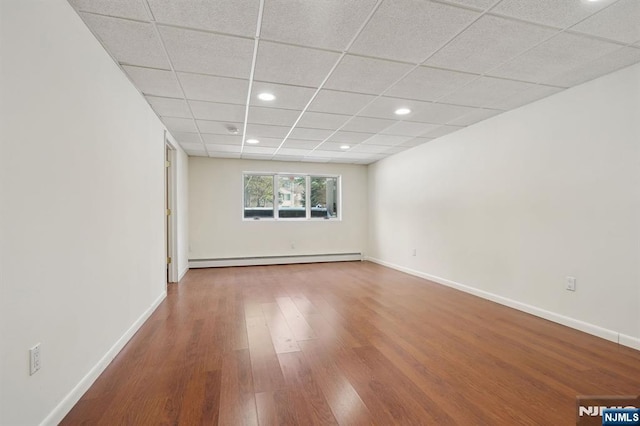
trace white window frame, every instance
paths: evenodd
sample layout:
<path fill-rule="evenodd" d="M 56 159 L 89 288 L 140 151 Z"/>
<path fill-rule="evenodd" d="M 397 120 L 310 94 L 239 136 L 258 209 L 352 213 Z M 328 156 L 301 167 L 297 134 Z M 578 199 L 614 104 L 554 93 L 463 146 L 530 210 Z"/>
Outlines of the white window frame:
<path fill-rule="evenodd" d="M 242 187 L 241 208 L 241 216 L 243 221 L 259 222 L 262 221 L 290 221 L 294 222 L 309 221 L 320 221 L 333 222 L 342 220 L 342 179 L 341 175 L 329 174 L 278 172 L 243 171 L 241 182 Z M 245 217 L 245 192 L 244 183 L 247 175 L 273 176 L 273 217 Z M 280 177 L 291 177 L 289 176 L 301 177 L 305 177 L 305 200 L 306 212 L 304 218 L 280 218 L 278 204 L 278 181 Z M 311 189 L 310 185 L 311 181 L 311 177 L 337 178 L 337 195 L 338 213 L 336 217 L 311 217 Z"/>

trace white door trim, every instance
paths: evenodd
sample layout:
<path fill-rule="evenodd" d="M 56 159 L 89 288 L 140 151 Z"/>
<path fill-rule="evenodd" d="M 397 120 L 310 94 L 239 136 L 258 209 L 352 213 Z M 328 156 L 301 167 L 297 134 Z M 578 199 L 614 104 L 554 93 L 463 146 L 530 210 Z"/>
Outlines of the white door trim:
<path fill-rule="evenodd" d="M 178 282 L 177 235 L 177 217 L 180 213 L 177 208 L 177 160 L 176 149 L 166 135 L 165 130 L 165 155 L 167 149 L 170 165 L 168 168 L 168 173 L 165 173 L 165 193 L 168 199 L 165 205 L 169 207 L 171 214 L 167 215 L 168 225 L 165 237 L 167 242 L 167 257 L 171 257 L 171 262 L 168 266 L 168 274 L 167 278 L 170 283 Z"/>

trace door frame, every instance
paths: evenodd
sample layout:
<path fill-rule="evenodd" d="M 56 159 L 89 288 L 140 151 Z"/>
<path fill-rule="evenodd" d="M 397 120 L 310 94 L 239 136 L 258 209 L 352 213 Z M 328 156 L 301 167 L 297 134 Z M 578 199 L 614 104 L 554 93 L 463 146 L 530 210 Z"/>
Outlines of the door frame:
<path fill-rule="evenodd" d="M 176 183 L 177 185 L 176 148 L 168 138 L 165 130 L 164 139 L 164 150 L 165 212 L 165 248 L 167 272 L 166 277 L 168 283 L 174 283 L 178 282 L 177 241 L 177 196 Z M 168 264 L 168 258 L 172 260 Z"/>

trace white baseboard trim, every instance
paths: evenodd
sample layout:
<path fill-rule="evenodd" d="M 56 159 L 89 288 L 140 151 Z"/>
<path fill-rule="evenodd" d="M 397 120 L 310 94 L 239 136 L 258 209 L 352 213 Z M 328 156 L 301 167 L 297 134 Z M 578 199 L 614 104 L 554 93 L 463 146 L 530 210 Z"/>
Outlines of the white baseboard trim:
<path fill-rule="evenodd" d="M 80 381 L 63 399 L 40 424 L 41 426 L 58 425 L 95 381 L 139 329 L 166 297 L 167 293 L 164 291 L 151 305 L 118 340 L 97 363 Z"/>
<path fill-rule="evenodd" d="M 620 338 L 619 342 L 621 345 L 633 348 L 637 350 L 640 350 L 640 338 L 637 338 L 623 334 L 620 334 Z"/>
<path fill-rule="evenodd" d="M 190 269 L 188 265 L 180 272 L 179 271 L 178 282 L 185 276 L 189 269 Z"/>
<path fill-rule="evenodd" d="M 265 265 L 288 264 L 327 262 L 352 261 L 362 261 L 363 257 L 361 253 L 338 253 L 334 254 L 301 255 L 283 256 L 246 257 L 238 258 L 201 259 L 189 259 L 189 268 L 205 268 L 218 267 L 241 266 L 252 266 Z"/>
<path fill-rule="evenodd" d="M 531 314 L 586 333 L 629 347 L 640 350 L 640 339 L 630 336 L 592 324 L 546 310 L 466 285 L 440 277 L 436 276 L 371 257 L 366 257 L 366 260 L 403 272 L 441 284 L 524 312 Z"/>

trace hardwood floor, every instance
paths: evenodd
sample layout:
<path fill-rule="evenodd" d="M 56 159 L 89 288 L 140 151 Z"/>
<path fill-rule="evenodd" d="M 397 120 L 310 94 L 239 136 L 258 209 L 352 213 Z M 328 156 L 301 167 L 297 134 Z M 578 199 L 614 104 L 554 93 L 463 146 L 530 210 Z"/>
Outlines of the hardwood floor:
<path fill-rule="evenodd" d="M 340 263 L 190 270 L 181 284 L 170 286 L 168 297 L 66 417 L 61 424 L 147 425 L 166 424 L 197 425 L 278 425 L 395 425 L 575 425 L 576 395 L 640 395 L 640 352 L 618 345 L 452 289 L 370 263 Z"/>

